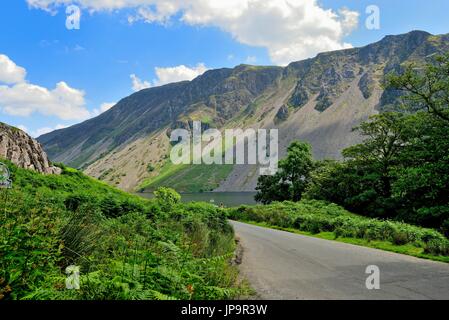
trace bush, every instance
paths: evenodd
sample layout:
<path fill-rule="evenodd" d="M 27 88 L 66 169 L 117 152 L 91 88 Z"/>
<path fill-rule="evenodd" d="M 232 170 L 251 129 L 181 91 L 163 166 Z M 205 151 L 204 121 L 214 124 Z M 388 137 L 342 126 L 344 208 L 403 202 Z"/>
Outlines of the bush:
<path fill-rule="evenodd" d="M 449 238 L 449 219 L 448 219 L 444 221 L 441 228 L 442 229 L 442 233 L 447 237 L 445 238 Z"/>
<path fill-rule="evenodd" d="M 393 244 L 398 245 L 403 245 L 408 243 L 409 242 L 407 236 L 408 235 L 404 232 L 397 232 L 393 234 L 392 240 Z"/>
<path fill-rule="evenodd" d="M 174 190 L 169 188 L 163 187 L 161 187 L 154 191 L 155 198 L 161 207 L 162 208 L 166 211 L 170 211 L 174 206 L 180 202 L 181 198 L 181 196 Z"/>
<path fill-rule="evenodd" d="M 431 240 L 426 244 L 425 249 L 425 253 L 427 253 L 433 255 L 442 255 L 446 256 L 449 255 L 449 245 L 446 241 L 446 243 L 436 240 Z"/>
<path fill-rule="evenodd" d="M 80 206 L 84 203 L 88 202 L 90 197 L 85 194 L 81 194 L 77 193 L 79 194 L 72 194 L 68 195 L 64 202 L 66 209 L 70 211 L 77 211 Z"/>
<path fill-rule="evenodd" d="M 103 215 L 107 217 L 114 218 L 119 216 L 123 213 L 122 208 L 120 202 L 116 199 L 112 197 L 106 197 L 101 200 L 101 201 L 99 206 Z"/>

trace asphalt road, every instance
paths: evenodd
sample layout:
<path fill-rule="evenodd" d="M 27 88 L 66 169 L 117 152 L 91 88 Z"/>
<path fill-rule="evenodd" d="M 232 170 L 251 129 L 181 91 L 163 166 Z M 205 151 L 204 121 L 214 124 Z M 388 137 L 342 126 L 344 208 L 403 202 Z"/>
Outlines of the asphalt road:
<path fill-rule="evenodd" d="M 284 299 L 288 300 L 305 299 L 399 299 L 403 300 L 414 299 L 449 299 L 449 264 L 430 261 L 384 251 L 331 241 L 235 222 L 231 222 L 243 248 L 243 256 L 240 268 L 242 274 L 257 292 L 260 299 Z M 365 273 L 366 268 L 371 265 L 379 266 L 380 276 L 380 289 L 367 290 L 366 279 L 371 275 Z"/>

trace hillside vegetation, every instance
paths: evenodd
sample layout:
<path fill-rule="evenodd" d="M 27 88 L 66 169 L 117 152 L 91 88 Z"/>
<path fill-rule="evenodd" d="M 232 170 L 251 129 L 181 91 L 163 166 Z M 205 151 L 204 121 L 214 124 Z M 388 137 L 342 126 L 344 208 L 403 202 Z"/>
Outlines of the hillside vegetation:
<path fill-rule="evenodd" d="M 5 160 L 1 161 L 7 163 L 12 172 L 13 190 L 0 189 L 0 299 L 232 299 L 243 293 L 236 280 L 237 272 L 230 264 L 234 249 L 234 233 L 223 212 L 214 206 L 203 204 L 181 204 L 179 195 L 171 189 L 159 189 L 154 200 L 146 200 L 127 194 L 86 176 L 76 170 L 62 166 L 62 175 L 45 175 L 18 168 Z M 72 265 L 80 266 L 80 290 L 67 290 L 65 282 L 67 277 L 66 268 Z"/>

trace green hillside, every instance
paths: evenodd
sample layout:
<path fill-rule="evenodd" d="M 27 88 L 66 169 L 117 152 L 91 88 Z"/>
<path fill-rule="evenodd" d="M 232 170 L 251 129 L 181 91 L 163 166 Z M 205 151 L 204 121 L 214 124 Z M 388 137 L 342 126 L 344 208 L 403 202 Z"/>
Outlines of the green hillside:
<path fill-rule="evenodd" d="M 236 284 L 237 271 L 229 263 L 234 251 L 234 234 L 222 211 L 214 206 L 203 204 L 180 204 L 178 194 L 169 189 L 160 189 L 155 200 L 146 200 L 127 194 L 88 177 L 76 170 L 64 167 L 61 175 L 44 175 L 18 168 L 7 161 L 2 160 L 11 170 L 13 185 L 12 190 L 0 189 L 0 299 L 208 299 L 228 299 L 240 296 L 245 291 Z M 80 290 L 67 290 L 65 269 L 72 265 L 80 266 Z"/>

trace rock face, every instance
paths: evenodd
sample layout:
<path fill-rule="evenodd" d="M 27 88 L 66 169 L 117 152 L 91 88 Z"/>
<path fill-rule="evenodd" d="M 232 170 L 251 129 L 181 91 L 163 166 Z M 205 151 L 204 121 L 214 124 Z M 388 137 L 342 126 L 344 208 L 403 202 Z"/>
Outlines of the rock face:
<path fill-rule="evenodd" d="M 210 70 L 193 80 L 143 90 L 123 99 L 108 111 L 96 117 L 71 127 L 46 134 L 38 138 L 52 161 L 63 162 L 71 166 L 83 169 L 86 173 L 126 190 L 132 190 L 142 182 L 157 175 L 167 161 L 170 145 L 167 135 L 175 128 L 191 128 L 192 121 L 202 121 L 203 129 L 210 128 L 274 128 L 279 130 L 279 153 L 282 157 L 291 141 L 298 139 L 312 143 L 315 159 L 341 159 L 341 150 L 361 141 L 359 136 L 351 130 L 373 114 L 396 109 L 401 93 L 383 89 L 382 84 L 386 75 L 393 71 L 400 71 L 410 63 L 422 64 L 431 61 L 436 54 L 441 54 L 449 51 L 449 34 L 435 36 L 423 31 L 413 31 L 406 34 L 386 37 L 378 42 L 359 48 L 322 53 L 313 58 L 292 63 L 285 67 L 256 66 L 242 65 L 232 68 Z M 257 168 L 237 165 L 225 181 L 220 181 L 220 191 L 253 191 L 257 180 Z M 184 170 L 177 173 L 180 181 L 190 174 Z M 148 163 L 155 167 L 154 172 L 147 172 Z"/>
<path fill-rule="evenodd" d="M 0 122 L 0 159 L 5 159 L 9 160 L 19 167 L 26 169 L 30 169 L 45 174 L 60 174 L 62 169 L 50 165 L 46 154 L 39 143 L 21 130 Z"/>

